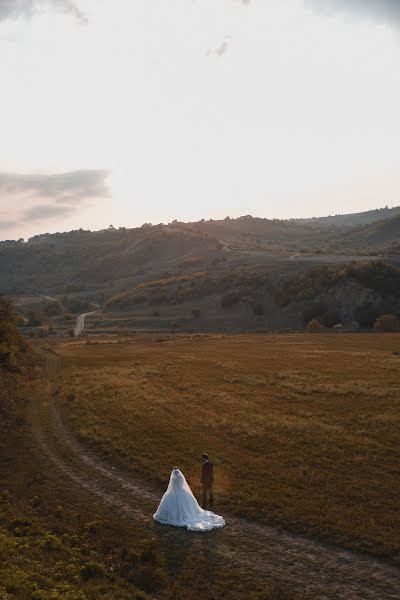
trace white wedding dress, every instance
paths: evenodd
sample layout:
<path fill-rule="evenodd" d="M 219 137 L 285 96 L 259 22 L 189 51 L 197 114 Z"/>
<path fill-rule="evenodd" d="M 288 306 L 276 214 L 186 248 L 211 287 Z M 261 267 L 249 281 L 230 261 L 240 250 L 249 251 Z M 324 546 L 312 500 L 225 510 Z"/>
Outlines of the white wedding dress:
<path fill-rule="evenodd" d="M 154 520 L 162 524 L 184 527 L 191 531 L 207 531 L 217 528 L 221 528 L 225 526 L 225 522 L 222 516 L 217 515 L 210 511 L 204 510 L 200 507 L 189 486 L 182 472 L 178 469 L 174 468 L 171 474 L 169 484 L 167 490 L 164 494 L 157 510 L 153 516 Z"/>

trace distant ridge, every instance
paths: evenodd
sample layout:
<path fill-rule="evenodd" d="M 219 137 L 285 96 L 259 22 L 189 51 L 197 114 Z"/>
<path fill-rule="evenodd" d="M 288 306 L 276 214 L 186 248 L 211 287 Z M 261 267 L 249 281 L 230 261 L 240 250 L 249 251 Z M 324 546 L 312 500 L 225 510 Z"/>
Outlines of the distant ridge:
<path fill-rule="evenodd" d="M 97 314 L 96 331 L 121 330 L 216 331 L 301 329 L 315 317 L 328 327 L 355 321 L 362 327 L 372 327 L 377 317 L 385 313 L 400 314 L 400 207 L 340 216 L 340 222 L 333 217 L 322 219 L 291 221 L 261 219 L 247 215 L 235 219 L 228 216 L 221 220 L 205 219 L 194 223 L 146 224 L 138 228 L 113 227 L 95 232 L 80 230 L 34 236 L 24 244 L 22 240 L 0 243 L 0 290 L 21 302 L 20 318 L 34 327 L 53 325 L 69 335 L 78 314 L 88 313 L 101 306 L 104 312 Z M 349 219 L 357 224 L 350 227 Z"/>
<path fill-rule="evenodd" d="M 343 234 L 341 240 L 344 246 L 348 246 L 350 243 L 353 247 L 360 248 L 369 246 L 392 247 L 398 256 L 400 248 L 400 213 L 390 218 L 375 222 L 356 228 L 350 230 Z"/>
<path fill-rule="evenodd" d="M 391 218 L 400 215 L 400 206 L 390 208 L 388 206 L 378 209 L 356 213 L 331 215 L 324 217 L 301 218 L 297 219 L 289 219 L 289 222 L 300 225 L 320 225 L 346 227 L 355 227 L 372 224 L 377 221 Z"/>

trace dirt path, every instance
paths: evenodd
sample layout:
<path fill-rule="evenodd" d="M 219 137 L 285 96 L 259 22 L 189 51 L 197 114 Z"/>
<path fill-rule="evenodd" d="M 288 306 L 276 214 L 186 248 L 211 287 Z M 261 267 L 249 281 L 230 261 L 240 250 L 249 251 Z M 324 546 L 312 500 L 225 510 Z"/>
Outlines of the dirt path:
<path fill-rule="evenodd" d="M 97 309 L 96 311 L 92 311 L 87 313 L 84 313 L 78 316 L 74 330 L 74 334 L 75 336 L 79 336 L 82 332 L 84 328 L 85 322 L 85 318 L 90 315 L 99 312 Z"/>
<path fill-rule="evenodd" d="M 273 527 L 263 526 L 237 518 L 227 517 L 227 528 L 203 535 L 158 525 L 151 520 L 162 492 L 143 485 L 132 476 L 105 462 L 78 442 L 64 426 L 57 408 L 57 393 L 37 398 L 31 412 L 32 425 L 40 451 L 69 484 L 74 484 L 88 491 L 94 504 L 98 503 L 147 529 L 151 528 L 153 533 L 172 561 L 179 565 L 188 553 L 198 552 L 209 569 L 216 563 L 236 568 L 250 582 L 252 578 L 280 581 L 306 596 L 320 599 L 373 600 L 399 599 L 400 571 L 383 561 L 354 553 L 285 532 Z M 50 381 L 57 377 L 58 359 L 54 354 L 47 359 L 46 376 Z"/>

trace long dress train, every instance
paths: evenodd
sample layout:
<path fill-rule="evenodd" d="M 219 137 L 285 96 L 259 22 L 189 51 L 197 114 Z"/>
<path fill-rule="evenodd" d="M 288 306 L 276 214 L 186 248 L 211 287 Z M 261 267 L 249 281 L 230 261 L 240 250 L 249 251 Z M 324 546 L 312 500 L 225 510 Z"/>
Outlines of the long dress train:
<path fill-rule="evenodd" d="M 174 468 L 171 474 L 169 484 L 167 490 L 164 494 L 157 510 L 153 517 L 155 521 L 163 524 L 184 527 L 191 531 L 207 531 L 217 528 L 221 528 L 225 526 L 225 521 L 222 516 L 216 514 L 210 511 L 205 510 L 200 507 L 189 486 L 183 474 L 178 468 Z"/>

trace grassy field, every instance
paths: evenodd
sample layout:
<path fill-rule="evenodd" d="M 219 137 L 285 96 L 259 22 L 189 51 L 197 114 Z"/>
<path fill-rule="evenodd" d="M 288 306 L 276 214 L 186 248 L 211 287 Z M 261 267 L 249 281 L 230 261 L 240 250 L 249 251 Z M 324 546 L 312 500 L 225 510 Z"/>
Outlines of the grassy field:
<path fill-rule="evenodd" d="M 34 395 L 45 393 L 39 377 L 32 377 L 28 383 L 18 385 L 15 410 L 0 414 L 0 599 L 5 600 L 97 600 L 101 598 L 108 600 L 151 600 L 154 592 L 165 589 L 165 598 L 177 598 L 175 587 L 171 586 L 160 557 L 153 545 L 151 537 L 124 523 L 125 539 L 121 542 L 121 526 L 98 506 L 94 506 L 87 494 L 65 479 L 62 472 L 58 472 L 42 452 L 33 436 L 29 415 Z"/>
<path fill-rule="evenodd" d="M 274 336 L 254 335 L 188 337 L 174 340 L 133 343 L 66 343 L 57 347 L 62 356 L 60 385 L 63 417 L 85 443 L 162 488 L 166 484 L 171 468 L 176 465 L 182 468 L 195 492 L 199 492 L 200 455 L 207 450 L 215 463 L 217 512 L 236 514 L 266 522 L 275 523 L 345 545 L 378 553 L 398 560 L 400 547 L 400 501 L 397 488 L 400 468 L 400 357 L 392 354 L 400 349 L 400 335 L 299 334 Z"/>
<path fill-rule="evenodd" d="M 89 468 L 82 473 L 82 465 L 56 437 L 52 427 L 50 395 L 53 389 L 51 377 L 41 380 L 42 369 L 39 365 L 26 382 L 22 376 L 7 389 L 16 399 L 12 409 L 0 413 L 0 600 L 190 600 L 195 596 L 200 600 L 278 600 L 298 598 L 275 584 L 248 580 L 239 581 L 235 569 L 223 564 L 213 565 L 212 574 L 218 585 L 204 577 L 210 570 L 201 554 L 184 548 L 185 563 L 176 568 L 169 541 L 156 536 L 150 527 L 144 528 L 134 520 L 125 518 L 115 508 L 111 509 L 80 483 L 88 474 Z M 66 470 L 72 470 L 74 477 L 68 477 Z"/>

